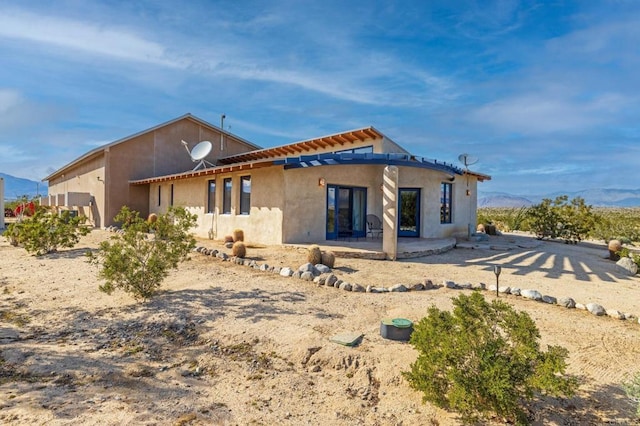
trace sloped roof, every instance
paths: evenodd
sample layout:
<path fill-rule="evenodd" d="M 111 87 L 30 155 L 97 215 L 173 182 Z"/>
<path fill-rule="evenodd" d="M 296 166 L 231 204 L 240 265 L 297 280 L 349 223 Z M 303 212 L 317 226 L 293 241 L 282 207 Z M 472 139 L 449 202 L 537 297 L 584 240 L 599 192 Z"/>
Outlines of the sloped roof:
<path fill-rule="evenodd" d="M 331 148 L 338 146 L 348 149 L 349 145 L 371 139 L 380 139 L 385 136 L 373 127 L 368 127 L 339 133 L 270 148 L 262 149 L 220 158 L 218 161 L 221 164 L 230 164 L 240 162 L 253 161 L 285 157 L 307 153 L 320 149 Z"/>
<path fill-rule="evenodd" d="M 248 145 L 248 146 L 259 150 L 261 147 L 255 144 L 228 132 L 210 123 L 195 116 L 190 113 L 183 114 L 184 115 L 160 124 L 101 146 L 94 149 L 77 158 L 71 162 L 65 165 L 48 176 L 42 179 L 42 181 L 48 181 L 61 174 L 70 168 L 75 166 L 89 159 L 94 158 L 104 153 L 109 148 L 148 133 L 152 132 L 180 121 L 184 119 L 189 119 L 203 125 L 221 132 Z"/>

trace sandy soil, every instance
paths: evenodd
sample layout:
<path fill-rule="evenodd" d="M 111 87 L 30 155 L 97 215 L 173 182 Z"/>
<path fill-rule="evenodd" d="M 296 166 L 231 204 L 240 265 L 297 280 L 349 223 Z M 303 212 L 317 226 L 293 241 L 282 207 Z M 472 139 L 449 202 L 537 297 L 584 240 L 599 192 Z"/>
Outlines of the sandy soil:
<path fill-rule="evenodd" d="M 164 425 L 181 424 L 440 425 L 459 424 L 457 416 L 421 402 L 421 395 L 409 388 L 401 374 L 417 356 L 411 345 L 381 338 L 380 319 L 400 316 L 417 322 L 432 304 L 446 310 L 460 290 L 442 288 L 418 292 L 376 294 L 347 292 L 226 262 L 196 253 L 167 279 L 160 294 L 145 305 L 124 294 L 107 295 L 98 291 L 97 270 L 85 262 L 84 253 L 111 234 L 95 230 L 74 249 L 36 258 L 0 239 L 0 424 Z M 606 256 L 606 247 L 592 242 L 574 246 L 551 242 L 539 243 L 523 234 L 491 237 L 500 250 L 455 249 L 443 254 L 394 262 L 338 258 L 334 273 L 347 282 L 378 286 L 449 280 L 459 283 L 494 283 L 493 264 L 502 264 L 501 285 L 534 289 L 555 297 L 570 296 L 580 303 L 596 302 L 609 309 L 640 315 L 640 278 L 623 276 Z M 541 330 L 542 344 L 562 345 L 569 350 L 569 373 L 580 376 L 580 393 L 571 399 L 539 399 L 532 404 L 531 417 L 533 424 L 640 424 L 619 383 L 640 371 L 640 324 L 636 321 L 593 316 L 587 312 L 500 295 L 517 309 L 529 312 Z M 304 250 L 269 247 L 249 249 L 247 257 L 268 265 L 297 267 L 307 261 Z M 360 346 L 348 347 L 332 343 L 329 338 L 345 331 L 365 334 Z M 198 244 L 221 249 L 220 243 L 204 240 Z"/>

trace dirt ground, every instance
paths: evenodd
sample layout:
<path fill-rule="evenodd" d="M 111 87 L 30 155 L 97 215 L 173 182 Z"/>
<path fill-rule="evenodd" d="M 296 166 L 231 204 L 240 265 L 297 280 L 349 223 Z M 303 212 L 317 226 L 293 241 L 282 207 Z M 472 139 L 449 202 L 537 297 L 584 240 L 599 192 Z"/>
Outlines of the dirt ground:
<path fill-rule="evenodd" d="M 421 395 L 409 387 L 401 375 L 417 357 L 411 345 L 381 338 L 380 320 L 387 317 L 418 321 L 432 305 L 449 310 L 452 298 L 464 291 L 444 288 L 402 293 L 354 293 L 281 276 L 196 253 L 166 280 L 160 293 L 147 303 L 138 303 L 122 292 L 110 296 L 98 291 L 97 269 L 86 262 L 84 253 L 112 234 L 98 230 L 83 238 L 76 248 L 36 258 L 0 239 L 0 423 L 15 425 L 33 424 L 132 425 L 274 425 L 459 425 L 458 416 L 421 402 Z M 569 349 L 569 373 L 580 377 L 580 392 L 571 399 L 540 398 L 530 406 L 533 425 L 639 424 L 634 407 L 619 384 L 640 370 L 640 277 L 625 277 L 607 257 L 606 246 L 592 242 L 575 245 L 537 241 L 526 235 L 491 236 L 492 249 L 454 249 L 442 254 L 393 262 L 338 258 L 333 272 L 346 282 L 385 287 L 423 282 L 494 283 L 493 265 L 502 265 L 500 285 L 530 289 L 557 297 L 569 296 L 584 304 L 591 302 L 637 316 L 632 320 L 620 320 L 501 294 L 501 298 L 530 314 L 540 328 L 542 345 L 560 345 Z M 305 250 L 279 247 L 249 248 L 247 257 L 263 264 L 295 268 L 306 262 Z M 365 335 L 357 347 L 347 347 L 329 341 L 332 336 L 348 331 Z M 226 251 L 219 242 L 201 240 L 198 244 Z M 495 297 L 490 291 L 484 293 L 489 300 Z"/>

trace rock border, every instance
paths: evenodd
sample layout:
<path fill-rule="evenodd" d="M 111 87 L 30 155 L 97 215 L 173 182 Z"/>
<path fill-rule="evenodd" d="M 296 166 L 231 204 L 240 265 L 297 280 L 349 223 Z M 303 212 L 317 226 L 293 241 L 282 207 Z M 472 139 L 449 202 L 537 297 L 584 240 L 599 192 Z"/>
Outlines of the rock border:
<path fill-rule="evenodd" d="M 568 309 L 585 310 L 596 316 L 602 316 L 620 320 L 629 320 L 640 324 L 640 318 L 637 314 L 623 312 L 613 309 L 606 309 L 602 305 L 591 302 L 584 304 L 576 302 L 573 297 L 557 297 L 549 295 L 544 295 L 534 289 L 524 289 L 501 286 L 496 289 L 496 285 L 488 286 L 483 283 L 464 283 L 460 284 L 449 280 L 443 280 L 441 285 L 434 284 L 431 279 L 425 279 L 423 283 L 405 284 L 398 284 L 388 287 L 376 287 L 369 285 L 365 286 L 358 284 L 346 282 L 334 275 L 331 268 L 322 264 L 314 265 L 310 263 L 303 264 L 295 270 L 289 267 L 278 267 L 270 266 L 266 263 L 260 264 L 254 260 L 231 256 L 219 250 L 198 246 L 193 251 L 200 254 L 252 268 L 260 271 L 273 273 L 285 277 L 291 277 L 314 283 L 318 286 L 331 287 L 345 291 L 371 293 L 413 292 L 445 288 L 453 290 L 464 290 L 497 292 L 502 294 L 520 297 L 541 303 L 560 306 Z"/>

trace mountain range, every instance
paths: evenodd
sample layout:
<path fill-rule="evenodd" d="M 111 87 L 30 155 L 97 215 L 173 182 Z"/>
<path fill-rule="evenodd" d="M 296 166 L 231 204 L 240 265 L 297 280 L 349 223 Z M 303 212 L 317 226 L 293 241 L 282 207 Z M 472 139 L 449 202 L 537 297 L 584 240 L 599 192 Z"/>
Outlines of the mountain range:
<path fill-rule="evenodd" d="M 540 203 L 545 198 L 554 200 L 557 196 L 566 195 L 571 199 L 578 197 L 584 198 L 586 204 L 596 207 L 640 207 L 640 189 L 593 188 L 574 192 L 557 192 L 540 195 L 517 195 L 499 192 L 478 192 L 478 207 L 516 207 L 529 206 Z"/>
<path fill-rule="evenodd" d="M 29 198 L 33 198 L 39 195 L 47 194 L 47 183 L 16 177 L 0 172 L 0 178 L 3 178 L 4 182 L 4 196 L 5 200 L 14 200 L 26 195 Z"/>

